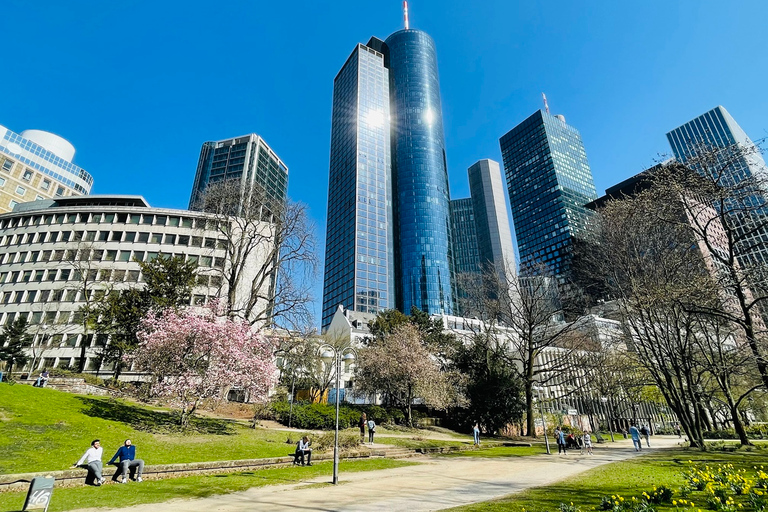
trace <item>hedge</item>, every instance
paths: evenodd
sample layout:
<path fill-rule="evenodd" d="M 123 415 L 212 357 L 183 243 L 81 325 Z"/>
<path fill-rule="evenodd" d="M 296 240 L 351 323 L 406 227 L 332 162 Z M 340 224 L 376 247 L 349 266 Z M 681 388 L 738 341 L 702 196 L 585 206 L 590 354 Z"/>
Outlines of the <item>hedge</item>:
<path fill-rule="evenodd" d="M 335 405 L 327 404 L 298 402 L 293 405 L 291 426 L 299 429 L 326 430 L 335 428 Z M 357 427 L 362 412 L 366 413 L 368 419 L 373 419 L 377 425 L 388 423 L 405 424 L 405 416 L 401 410 L 393 408 L 387 408 L 375 405 L 352 405 L 346 404 L 339 407 L 339 428 Z M 290 403 L 286 401 L 276 401 L 271 403 L 271 409 L 275 420 L 285 425 L 289 423 Z M 423 415 L 414 413 L 414 420 Z"/>

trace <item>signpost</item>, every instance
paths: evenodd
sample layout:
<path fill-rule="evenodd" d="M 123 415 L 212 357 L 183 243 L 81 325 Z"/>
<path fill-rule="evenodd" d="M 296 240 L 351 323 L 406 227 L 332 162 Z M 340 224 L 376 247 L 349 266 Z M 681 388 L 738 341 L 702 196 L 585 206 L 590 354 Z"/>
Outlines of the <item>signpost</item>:
<path fill-rule="evenodd" d="M 42 509 L 47 512 L 52 495 L 55 479 L 52 477 L 37 477 L 32 479 L 24 505 L 23 511 Z"/>

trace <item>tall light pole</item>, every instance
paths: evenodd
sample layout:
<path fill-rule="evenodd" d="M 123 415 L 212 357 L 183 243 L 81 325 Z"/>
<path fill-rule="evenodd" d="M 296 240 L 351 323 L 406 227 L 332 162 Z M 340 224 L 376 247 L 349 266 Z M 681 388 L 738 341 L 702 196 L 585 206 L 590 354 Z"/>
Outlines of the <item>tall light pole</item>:
<path fill-rule="evenodd" d="M 340 378 L 342 367 L 342 362 L 348 364 L 354 362 L 355 358 L 355 352 L 353 348 L 349 346 L 343 347 L 334 347 L 330 345 L 324 345 L 319 348 L 324 351 L 319 355 L 326 364 L 335 363 L 336 390 L 335 405 L 335 425 L 334 448 L 333 475 L 333 485 L 338 484 L 339 445 L 338 441 L 339 433 L 339 417 L 340 395 Z"/>
<path fill-rule="evenodd" d="M 608 421 L 608 426 L 611 439 L 612 442 L 615 442 L 612 421 L 611 406 L 610 406 L 608 397 L 601 397 L 600 399 L 605 405 L 607 413 Z"/>
<path fill-rule="evenodd" d="M 540 411 L 545 442 L 547 454 L 551 454 L 550 447 L 546 431 L 546 426 L 544 414 L 543 409 L 543 405 L 541 397 L 541 387 L 535 386 L 532 388 L 537 391 L 537 397 L 539 404 Z"/>

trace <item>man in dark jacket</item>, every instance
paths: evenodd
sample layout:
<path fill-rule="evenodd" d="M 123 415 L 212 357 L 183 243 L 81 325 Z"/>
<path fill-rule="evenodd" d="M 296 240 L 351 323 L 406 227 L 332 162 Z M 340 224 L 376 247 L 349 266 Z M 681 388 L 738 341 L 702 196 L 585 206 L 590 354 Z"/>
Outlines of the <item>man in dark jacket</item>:
<path fill-rule="evenodd" d="M 118 469 L 113 476 L 112 479 L 121 483 L 127 483 L 129 474 L 136 472 L 136 482 L 142 482 L 142 477 L 144 466 L 144 460 L 135 458 L 136 451 L 136 447 L 132 444 L 130 439 L 126 439 L 123 446 L 119 448 L 108 464 L 113 464 L 116 459 L 119 459 L 119 463 L 117 463 Z"/>

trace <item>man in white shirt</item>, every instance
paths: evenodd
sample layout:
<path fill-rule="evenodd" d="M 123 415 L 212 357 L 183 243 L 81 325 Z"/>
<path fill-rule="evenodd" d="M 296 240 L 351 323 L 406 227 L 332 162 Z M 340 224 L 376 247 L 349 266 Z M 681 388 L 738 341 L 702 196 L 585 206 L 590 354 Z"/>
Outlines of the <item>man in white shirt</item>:
<path fill-rule="evenodd" d="M 312 450 L 309 446 L 310 444 L 308 436 L 304 436 L 297 444 L 296 454 L 300 457 L 300 461 L 301 465 L 305 465 L 305 454 L 306 456 L 306 465 L 311 467 L 311 454 Z"/>
<path fill-rule="evenodd" d="M 84 466 L 88 470 L 88 474 L 86 478 L 86 485 L 93 481 L 93 485 L 98 486 L 102 485 L 106 479 L 102 475 L 102 460 L 103 449 L 100 444 L 100 440 L 96 439 L 91 443 L 91 447 L 87 450 L 77 463 L 73 464 L 73 467 Z"/>

